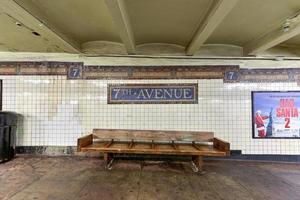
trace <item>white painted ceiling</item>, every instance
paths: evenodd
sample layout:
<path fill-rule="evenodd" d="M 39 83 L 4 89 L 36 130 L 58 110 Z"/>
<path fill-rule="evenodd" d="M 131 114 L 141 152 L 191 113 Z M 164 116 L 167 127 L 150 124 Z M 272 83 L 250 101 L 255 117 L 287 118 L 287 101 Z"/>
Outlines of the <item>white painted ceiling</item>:
<path fill-rule="evenodd" d="M 111 54 L 132 54 L 183 55 L 187 54 L 191 55 L 234 56 L 263 55 L 270 50 L 283 47 L 282 51 L 290 51 L 295 57 L 300 50 L 300 19 L 298 15 L 300 11 L 300 0 L 294 0 L 0 0 L 0 51 L 19 52 L 57 52 L 80 53 Z M 281 50 L 275 52 L 280 55 Z M 189 48 L 194 49 L 187 53 Z M 290 55 L 284 52 L 282 55 Z"/>

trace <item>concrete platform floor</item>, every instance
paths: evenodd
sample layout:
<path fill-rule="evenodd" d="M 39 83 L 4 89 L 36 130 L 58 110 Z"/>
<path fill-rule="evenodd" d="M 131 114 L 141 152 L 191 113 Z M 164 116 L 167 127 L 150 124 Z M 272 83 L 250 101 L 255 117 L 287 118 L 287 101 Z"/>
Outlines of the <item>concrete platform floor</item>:
<path fill-rule="evenodd" d="M 270 199 L 275 200 L 300 200 L 300 164 L 295 164 L 273 163 L 230 161 L 205 161 L 205 174 L 196 174 L 191 171 L 189 163 L 155 163 L 147 162 L 141 171 L 141 161 L 118 161 L 114 166 L 113 170 L 109 171 L 104 170 L 104 163 L 101 159 L 95 158 L 71 157 L 35 157 L 23 156 L 17 158 L 12 161 L 0 165 L 0 199 L 5 200 L 9 199 L 16 200 L 74 200 L 79 199 L 88 200 L 141 199 L 146 200 L 157 199 L 168 200 L 166 199 L 191 200 L 195 199 L 216 200 L 243 200 L 247 199 L 262 200 Z"/>

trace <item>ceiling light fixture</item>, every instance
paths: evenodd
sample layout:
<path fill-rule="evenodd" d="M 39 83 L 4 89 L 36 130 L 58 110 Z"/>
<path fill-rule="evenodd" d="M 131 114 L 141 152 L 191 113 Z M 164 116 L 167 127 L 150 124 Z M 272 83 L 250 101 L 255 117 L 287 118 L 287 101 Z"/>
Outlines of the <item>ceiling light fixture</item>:
<path fill-rule="evenodd" d="M 41 27 L 45 26 L 44 25 L 44 22 L 42 20 L 38 25 Z"/>
<path fill-rule="evenodd" d="M 14 23 L 18 26 L 22 26 L 22 23 L 21 23 L 17 21 Z"/>
<path fill-rule="evenodd" d="M 32 31 L 32 34 L 36 36 L 41 36 L 38 32 L 34 31 Z"/>
<path fill-rule="evenodd" d="M 288 32 L 290 29 L 290 23 L 286 21 L 283 25 L 282 28 L 283 32 Z"/>
<path fill-rule="evenodd" d="M 285 20 L 286 21 L 282 24 L 282 28 L 283 32 L 288 32 L 293 24 L 299 23 L 300 21 L 300 13 L 297 13 L 297 14 Z"/>

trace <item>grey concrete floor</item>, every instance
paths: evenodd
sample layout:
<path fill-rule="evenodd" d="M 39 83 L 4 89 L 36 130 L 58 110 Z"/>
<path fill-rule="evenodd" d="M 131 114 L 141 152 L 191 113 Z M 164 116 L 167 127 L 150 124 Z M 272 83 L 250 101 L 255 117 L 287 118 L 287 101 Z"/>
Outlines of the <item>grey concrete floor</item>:
<path fill-rule="evenodd" d="M 16 200 L 73 200 L 80 199 L 87 200 L 141 199 L 145 200 L 160 199 L 164 200 L 168 199 L 189 200 L 197 199 L 214 200 L 240 200 L 251 199 L 258 200 L 262 199 L 283 200 L 300 200 L 300 164 L 295 164 L 231 161 L 205 161 L 205 174 L 198 174 L 191 171 L 189 163 L 180 163 L 146 162 L 141 170 L 141 161 L 117 161 L 111 171 L 104 170 L 104 162 L 98 158 L 70 157 L 43 157 L 21 156 L 12 161 L 0 165 L 0 199 L 5 200 L 9 199 Z"/>

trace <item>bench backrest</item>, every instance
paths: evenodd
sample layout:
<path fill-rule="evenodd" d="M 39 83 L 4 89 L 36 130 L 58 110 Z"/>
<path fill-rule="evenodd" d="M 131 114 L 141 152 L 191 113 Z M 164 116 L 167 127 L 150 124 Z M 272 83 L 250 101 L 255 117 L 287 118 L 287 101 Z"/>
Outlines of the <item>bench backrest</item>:
<path fill-rule="evenodd" d="M 212 142 L 214 137 L 214 133 L 212 132 L 202 132 L 180 131 L 171 131 L 149 130 L 133 130 L 111 129 L 95 129 L 94 128 L 93 133 L 95 139 L 109 140 L 113 139 L 115 140 L 128 141 L 132 140 L 139 141 L 160 141 L 165 142 L 174 141 L 189 142 L 193 141 L 198 142 Z"/>

